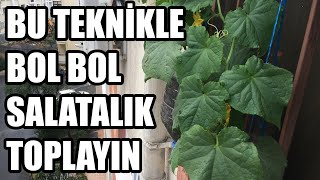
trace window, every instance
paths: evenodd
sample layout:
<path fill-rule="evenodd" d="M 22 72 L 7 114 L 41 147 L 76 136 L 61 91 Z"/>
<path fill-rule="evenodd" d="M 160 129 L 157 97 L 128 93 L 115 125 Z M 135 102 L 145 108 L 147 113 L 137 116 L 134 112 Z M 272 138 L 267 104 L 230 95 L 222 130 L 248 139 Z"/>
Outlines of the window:
<path fill-rule="evenodd" d="M 50 8 L 53 6 L 53 2 L 47 2 L 46 5 L 49 9 Z"/>
<path fill-rule="evenodd" d="M 51 0 L 45 0 L 45 3 L 48 8 L 51 8 L 53 5 L 53 1 Z"/>
<path fill-rule="evenodd" d="M 53 1 L 53 6 L 62 6 L 62 5 L 61 1 Z"/>
<path fill-rule="evenodd" d="M 29 6 L 30 5 L 31 6 L 35 6 L 35 1 L 34 0 L 30 0 Z"/>

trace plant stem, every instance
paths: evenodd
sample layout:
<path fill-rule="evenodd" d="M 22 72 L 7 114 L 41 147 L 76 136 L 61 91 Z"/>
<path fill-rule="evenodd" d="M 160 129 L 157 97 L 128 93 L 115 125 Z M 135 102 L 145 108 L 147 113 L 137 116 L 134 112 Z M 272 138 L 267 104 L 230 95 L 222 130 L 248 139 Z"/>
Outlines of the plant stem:
<path fill-rule="evenodd" d="M 219 146 L 219 140 L 217 134 L 216 136 L 216 143 L 215 147 Z"/>
<path fill-rule="evenodd" d="M 229 52 L 229 53 L 226 63 L 226 70 L 230 69 L 229 68 L 229 62 L 232 56 L 235 45 L 235 38 L 233 38 L 231 48 Z"/>
<path fill-rule="evenodd" d="M 219 15 L 222 21 L 224 21 L 225 20 L 223 15 L 222 12 L 220 2 L 220 0 L 217 0 L 218 9 L 219 13 Z"/>
<path fill-rule="evenodd" d="M 225 128 L 228 127 L 229 123 L 230 122 L 226 122 L 224 126 Z"/>

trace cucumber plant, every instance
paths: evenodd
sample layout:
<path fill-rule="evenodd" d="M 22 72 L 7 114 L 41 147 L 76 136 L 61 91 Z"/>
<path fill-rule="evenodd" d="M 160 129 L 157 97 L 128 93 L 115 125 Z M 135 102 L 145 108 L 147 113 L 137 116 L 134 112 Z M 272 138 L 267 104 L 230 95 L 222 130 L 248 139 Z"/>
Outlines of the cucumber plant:
<path fill-rule="evenodd" d="M 161 0 L 164 6 L 176 5 L 185 7 L 188 12 L 186 18 L 190 19 L 189 13 L 195 22 L 186 25 L 187 37 L 186 42 L 174 42 L 170 41 L 156 42 L 146 42 L 146 48 L 143 63 L 143 67 L 147 80 L 151 78 L 161 79 L 169 83 L 172 77 L 176 78 L 180 87 L 173 112 L 173 126 L 181 132 L 181 137 L 178 141 L 171 155 L 171 165 L 173 169 L 179 166 L 183 166 L 191 180 L 257 180 L 261 179 L 270 180 L 282 179 L 283 173 L 286 166 L 286 160 L 278 143 L 272 137 L 259 137 L 253 142 L 249 135 L 239 127 L 232 127 L 233 121 L 243 121 L 243 119 L 230 118 L 230 110 L 261 117 L 270 123 L 280 128 L 282 112 L 291 97 L 293 76 L 289 71 L 264 62 L 262 59 L 267 52 L 279 4 L 274 0 L 246 0 L 243 6 L 229 12 L 224 16 L 221 10 L 220 1 L 217 0 L 218 13 L 208 12 L 212 5 L 213 0 L 173 0 L 167 1 Z M 203 23 L 212 17 L 221 19 L 224 28 L 220 30 L 208 21 L 207 26 L 213 26 L 217 31 L 211 35 Z"/>

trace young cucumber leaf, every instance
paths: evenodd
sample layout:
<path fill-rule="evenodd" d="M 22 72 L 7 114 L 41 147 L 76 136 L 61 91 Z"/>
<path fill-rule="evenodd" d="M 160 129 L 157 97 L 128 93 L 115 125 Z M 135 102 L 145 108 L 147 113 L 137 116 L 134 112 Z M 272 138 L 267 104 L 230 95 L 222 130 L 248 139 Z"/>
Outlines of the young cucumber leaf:
<path fill-rule="evenodd" d="M 270 41 L 273 28 L 278 8 L 278 4 L 276 0 L 246 0 L 243 9 L 239 8 L 236 10 L 228 13 L 225 19 L 225 27 L 239 43 L 252 48 L 260 48 L 260 54 L 264 54 L 268 47 Z"/>
<path fill-rule="evenodd" d="M 209 129 L 213 129 L 220 125 L 225 123 L 226 115 L 226 105 L 225 100 L 227 100 L 229 96 L 226 90 L 222 87 L 220 83 L 216 82 L 210 82 L 204 85 L 200 79 L 197 75 L 193 75 L 188 77 L 183 80 L 180 87 L 180 91 L 176 101 L 176 105 L 174 115 L 174 121 L 178 121 L 179 126 L 181 132 L 187 131 L 191 127 L 196 124 L 200 125 Z"/>
<path fill-rule="evenodd" d="M 253 143 L 248 142 L 249 136 L 244 132 L 234 127 L 224 128 L 218 135 L 214 135 L 207 131 L 202 126 L 195 125 L 188 131 L 183 134 L 172 154 L 172 156 L 179 156 L 170 158 L 175 160 L 173 166 L 177 166 L 177 164 L 184 167 L 190 178 L 190 180 L 263 180 L 263 171 L 256 147 Z"/>
<path fill-rule="evenodd" d="M 187 41 L 188 49 L 179 56 L 175 67 L 177 75 L 178 82 L 181 82 L 182 79 L 188 76 L 199 73 L 202 80 L 207 80 L 212 73 L 220 71 L 223 54 L 223 43 L 217 38 L 213 36 L 209 38 L 209 35 L 204 26 L 198 26 L 196 27 L 190 27 L 187 34 Z"/>
<path fill-rule="evenodd" d="M 174 70 L 173 69 L 175 61 L 177 61 L 177 55 L 178 57 L 181 53 L 181 45 L 178 44 L 178 42 L 166 41 L 162 41 L 158 42 L 147 42 L 145 46 L 146 47 L 145 54 L 143 60 L 143 69 L 145 73 L 145 79 L 147 80 L 151 78 L 153 78 L 160 79 L 164 81 L 169 82 L 174 74 Z"/>
<path fill-rule="evenodd" d="M 229 71 L 224 72 L 219 79 L 225 86 L 230 95 L 230 105 L 235 109 L 247 114 L 253 114 L 258 115 L 264 118 L 269 122 L 279 127 L 280 127 L 281 116 L 283 109 L 287 104 L 291 95 L 292 89 L 293 76 L 292 73 L 284 69 L 268 64 L 264 64 L 263 61 L 255 56 L 251 56 L 245 65 L 235 66 Z"/>
<path fill-rule="evenodd" d="M 286 159 L 279 145 L 273 138 L 269 137 L 260 137 L 257 140 L 255 144 L 258 150 L 258 151 L 262 166 L 264 170 L 264 179 L 267 180 L 282 180 L 283 178 L 284 171 L 287 163 Z"/>
<path fill-rule="evenodd" d="M 192 10 L 190 11 L 195 12 L 201 9 L 202 8 L 209 6 L 211 6 L 213 2 L 212 0 L 174 0 L 173 3 L 174 6 L 183 6 L 188 10 Z"/>

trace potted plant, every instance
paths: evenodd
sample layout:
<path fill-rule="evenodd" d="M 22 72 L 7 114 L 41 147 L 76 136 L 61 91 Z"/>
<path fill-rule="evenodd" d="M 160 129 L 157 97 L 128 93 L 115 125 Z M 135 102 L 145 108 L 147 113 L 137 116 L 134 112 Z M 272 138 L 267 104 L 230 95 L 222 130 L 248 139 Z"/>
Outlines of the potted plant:
<path fill-rule="evenodd" d="M 286 160 L 278 143 L 271 137 L 259 137 L 253 138 L 238 125 L 244 119 L 230 116 L 230 112 L 237 112 L 247 115 L 255 115 L 280 128 L 282 112 L 291 97 L 293 76 L 289 71 L 264 62 L 262 59 L 266 54 L 273 29 L 279 4 L 274 0 L 246 0 L 243 6 L 229 12 L 223 16 L 219 0 L 217 0 L 218 14 L 208 12 L 212 5 L 212 0 L 189 1 L 183 0 L 163 1 L 165 6 L 172 5 L 184 6 L 188 12 L 186 18 L 189 23 L 191 18 L 195 20 L 187 25 L 187 37 L 186 42 L 145 42 L 145 55 L 143 61 L 143 68 L 146 75 L 146 79 L 155 78 L 168 82 L 166 96 L 163 111 L 163 121 L 172 137 L 178 141 L 171 155 L 171 167 L 183 166 L 191 180 L 206 180 L 213 179 L 217 180 L 236 179 L 252 180 L 265 179 L 282 179 L 283 173 L 286 166 Z M 222 23 L 221 30 L 207 20 L 218 17 Z M 209 30 L 211 26 L 215 29 L 213 33 Z M 205 22 L 207 27 L 203 26 Z"/>

